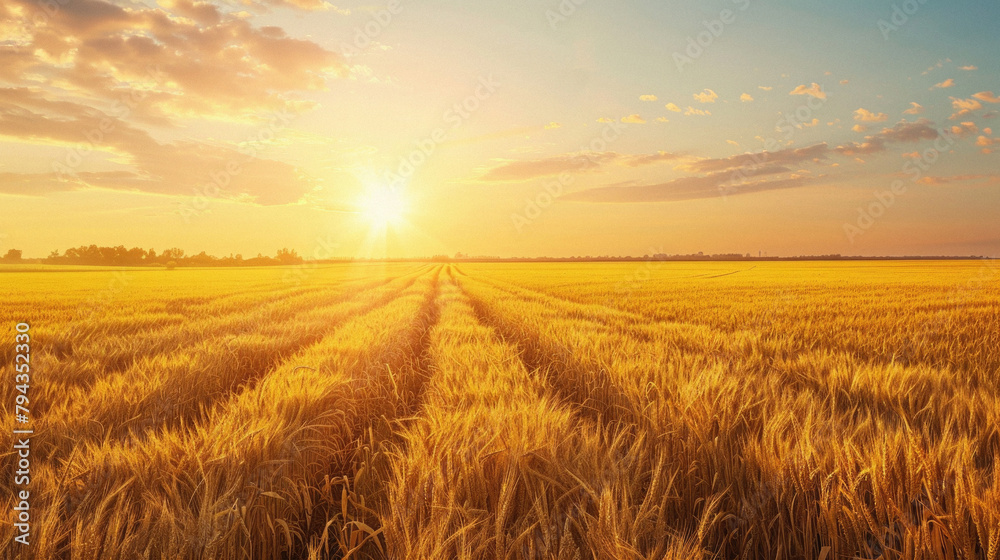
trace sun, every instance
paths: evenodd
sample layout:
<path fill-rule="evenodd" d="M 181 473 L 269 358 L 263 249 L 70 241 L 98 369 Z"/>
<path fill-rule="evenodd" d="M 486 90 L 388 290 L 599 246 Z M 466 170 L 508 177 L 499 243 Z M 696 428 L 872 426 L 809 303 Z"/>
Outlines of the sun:
<path fill-rule="evenodd" d="M 384 229 L 401 226 L 405 221 L 408 210 L 408 203 L 402 189 L 380 185 L 371 187 L 361 198 L 359 204 L 359 213 L 373 229 Z"/>

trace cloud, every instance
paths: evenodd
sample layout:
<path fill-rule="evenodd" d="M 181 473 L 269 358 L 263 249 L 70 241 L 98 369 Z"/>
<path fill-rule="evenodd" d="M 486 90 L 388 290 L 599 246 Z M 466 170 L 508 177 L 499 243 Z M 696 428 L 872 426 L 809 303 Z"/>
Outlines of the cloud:
<path fill-rule="evenodd" d="M 952 106 L 955 112 L 948 118 L 952 120 L 959 118 L 974 111 L 982 108 L 982 104 L 976 99 L 962 99 L 951 97 L 950 98 L 952 102 Z"/>
<path fill-rule="evenodd" d="M 607 117 L 601 117 L 603 118 L 598 118 L 596 122 L 601 123 L 611 123 L 616 122 L 612 119 Z"/>
<path fill-rule="evenodd" d="M 839 154 L 849 156 L 879 153 L 886 151 L 886 143 L 911 143 L 923 140 L 930 140 L 938 138 L 939 132 L 933 127 L 933 123 L 926 119 L 921 119 L 915 122 L 901 121 L 890 128 L 884 128 L 878 133 L 865 137 L 865 143 L 851 143 L 839 146 L 834 150 Z"/>
<path fill-rule="evenodd" d="M 218 175 L 222 197 L 251 201 L 265 205 L 287 204 L 297 201 L 316 186 L 311 180 L 302 176 L 294 167 L 286 163 L 249 156 L 234 146 L 222 146 L 190 141 L 161 143 L 146 132 L 118 118 L 85 105 L 49 99 L 39 92 L 21 88 L 0 89 L 0 136 L 13 140 L 53 145 L 80 146 L 82 136 L 88 139 L 89 149 L 114 154 L 129 170 L 98 172 L 81 172 L 70 166 L 60 169 L 63 173 L 18 174 L 9 176 L 11 183 L 0 182 L 0 192 L 38 195 L 56 191 L 99 188 L 169 195 L 188 195 Z"/>
<path fill-rule="evenodd" d="M 994 104 L 1000 103 L 1000 97 L 998 97 L 991 91 L 984 91 L 982 92 L 974 93 L 972 97 L 981 101 Z"/>
<path fill-rule="evenodd" d="M 863 108 L 860 108 L 854 112 L 854 120 L 864 122 L 883 122 L 887 120 L 889 116 L 884 113 L 873 113 Z"/>
<path fill-rule="evenodd" d="M 685 177 L 655 184 L 636 186 L 609 186 L 595 188 L 568 194 L 562 197 L 566 200 L 595 203 L 641 203 L 677 201 L 712 198 L 725 194 L 726 196 L 747 194 L 771 190 L 801 187 L 813 183 L 815 179 L 796 175 L 791 177 L 775 179 L 763 179 L 755 181 L 734 182 L 731 172 L 719 172 L 700 177 Z M 769 166 L 751 171 L 746 177 L 771 176 L 789 172 L 789 169 L 778 166 Z"/>
<path fill-rule="evenodd" d="M 322 11 L 329 10 L 346 15 L 350 14 L 350 9 L 341 9 L 331 5 L 324 0 L 263 0 L 263 3 L 271 6 L 297 8 L 310 11 Z"/>
<path fill-rule="evenodd" d="M 668 103 L 664 106 L 670 111 L 675 112 L 681 112 L 681 108 L 679 107 L 674 103 Z"/>
<path fill-rule="evenodd" d="M 747 93 L 743 93 L 740 97 L 741 102 L 752 102 L 755 100 L 754 99 L 751 95 Z"/>
<path fill-rule="evenodd" d="M 719 97 L 717 93 L 710 89 L 706 89 L 699 93 L 693 94 L 694 99 L 704 104 L 707 103 L 714 103 Z"/>
<path fill-rule="evenodd" d="M 812 83 L 811 86 L 800 85 L 791 91 L 789 95 L 809 95 L 821 99 L 826 99 L 826 93 L 822 91 L 822 88 L 816 83 Z"/>
<path fill-rule="evenodd" d="M 924 107 L 918 103 L 911 101 L 910 108 L 903 111 L 904 114 L 914 115 L 923 113 Z"/>
<path fill-rule="evenodd" d="M 965 66 L 961 66 L 960 69 L 966 71 L 973 71 L 978 70 L 978 67 L 974 65 L 969 65 Z"/>
<path fill-rule="evenodd" d="M 628 155 L 612 152 L 586 152 L 565 154 L 532 160 L 504 161 L 479 176 L 480 181 L 497 182 L 522 181 L 540 177 L 556 175 L 563 173 L 577 173 L 593 171 L 610 164 L 617 164 L 628 167 L 639 167 L 679 159 L 679 155 L 662 151 L 648 154 Z"/>
<path fill-rule="evenodd" d="M 684 113 L 684 115 L 689 116 L 695 115 L 696 116 L 706 116 L 711 115 L 711 112 L 706 110 L 697 109 L 689 105 L 687 109 Z"/>
<path fill-rule="evenodd" d="M 726 140 L 727 143 L 737 147 L 739 147 L 740 144 L 737 142 L 733 140 L 729 139 Z"/>
<path fill-rule="evenodd" d="M 859 124 L 855 124 L 852 128 L 853 131 L 861 133 L 867 131 L 867 127 L 865 125 Z"/>
<path fill-rule="evenodd" d="M 955 86 L 954 79 L 950 78 L 942 82 L 936 84 L 929 89 L 934 89 L 936 88 L 941 89 L 950 88 Z"/>
<path fill-rule="evenodd" d="M 877 139 L 873 139 L 860 143 L 853 142 L 836 147 L 835 151 L 841 155 L 847 156 L 872 154 L 887 151 L 883 141 Z"/>
<path fill-rule="evenodd" d="M 680 166 L 684 170 L 697 173 L 710 173 L 738 169 L 755 168 L 764 165 L 797 165 L 803 162 L 819 160 L 825 158 L 829 151 L 829 147 L 825 142 L 802 148 L 791 148 L 770 152 L 765 151 L 753 153 L 740 154 L 723 158 L 714 158 L 704 159 L 687 162 Z"/>
<path fill-rule="evenodd" d="M 665 123 L 670 122 L 668 118 L 664 117 L 660 116 L 662 117 L 657 117 L 656 120 L 658 122 Z"/>
<path fill-rule="evenodd" d="M 963 138 L 967 136 L 980 134 L 977 125 L 973 122 L 963 122 L 958 125 L 952 126 L 951 133 L 955 135 Z"/>
<path fill-rule="evenodd" d="M 254 27 L 247 21 L 221 11 L 211 4 L 181 0 L 173 0 L 168 6 L 150 7 L 132 3 L 127 9 L 105 0 L 75 0 L 59 4 L 39 26 L 26 19 L 22 27 L 30 39 L 21 49 L 6 53 L 2 78 L 13 85 L 28 85 L 41 79 L 74 98 L 115 102 L 135 91 L 144 92 L 143 103 L 137 106 L 132 117 L 163 123 L 177 117 L 203 116 L 246 120 L 256 112 L 283 110 L 303 111 L 309 106 L 296 96 L 296 92 L 323 90 L 328 79 L 346 75 L 348 67 L 342 56 L 311 41 L 289 37 L 279 26 Z M 16 11 L 41 14 L 37 0 L 8 0 L 0 10 L 0 18 L 7 19 Z M 302 1 L 290 5 L 314 9 L 324 2 Z"/>
<path fill-rule="evenodd" d="M 758 86 L 758 88 L 764 91 L 770 91 L 774 88 L 771 86 Z"/>
<path fill-rule="evenodd" d="M 647 122 L 638 114 L 632 114 L 621 118 L 621 123 L 640 124 L 644 124 Z"/>
<path fill-rule="evenodd" d="M 926 75 L 936 69 L 941 69 L 945 63 L 949 63 L 952 62 L 950 58 L 944 60 L 940 60 L 935 64 L 929 67 L 924 71 L 923 70 L 922 75 Z"/>
<path fill-rule="evenodd" d="M 561 128 L 561 124 L 557 122 L 550 122 L 544 126 L 544 129 L 556 129 Z"/>
<path fill-rule="evenodd" d="M 640 95 L 639 98 L 642 101 L 657 101 L 657 95 L 647 94 L 645 95 Z"/>
<path fill-rule="evenodd" d="M 893 142 L 916 142 L 922 140 L 931 140 L 936 139 L 939 135 L 938 130 L 933 127 L 933 123 L 926 119 L 920 119 L 915 122 L 910 122 L 903 120 L 898 123 L 891 128 L 885 128 L 878 133 L 878 137 L 886 141 Z"/>
<path fill-rule="evenodd" d="M 617 159 L 621 156 L 614 152 L 587 152 L 566 154 L 533 160 L 507 161 L 486 171 L 479 179 L 485 181 L 521 181 L 538 177 L 556 175 L 565 172 L 583 172 L 597 169 L 606 162 Z"/>
<path fill-rule="evenodd" d="M 847 79 L 843 79 L 838 83 L 841 85 L 845 85 L 849 84 L 849 80 Z"/>
<path fill-rule="evenodd" d="M 820 122 L 818 118 L 815 118 L 811 121 L 806 123 L 802 123 L 803 128 L 804 127 L 813 127 L 818 126 Z"/>
<path fill-rule="evenodd" d="M 995 181 L 999 177 L 995 174 L 961 174 L 950 176 L 925 176 L 920 178 L 917 182 L 922 184 L 931 185 L 942 185 L 957 182 L 965 182 L 974 181 L 978 182 L 987 181 Z"/>
<path fill-rule="evenodd" d="M 663 151 L 659 151 L 654 153 L 624 157 L 620 159 L 620 164 L 630 167 L 637 167 L 654 164 L 666 161 L 677 160 L 680 156 L 673 153 Z"/>

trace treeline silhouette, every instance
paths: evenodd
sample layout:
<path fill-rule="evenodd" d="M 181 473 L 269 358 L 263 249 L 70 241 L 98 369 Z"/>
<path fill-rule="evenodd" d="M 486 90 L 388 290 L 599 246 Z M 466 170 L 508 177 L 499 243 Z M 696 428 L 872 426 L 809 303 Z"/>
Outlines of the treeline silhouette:
<path fill-rule="evenodd" d="M 251 258 L 245 258 L 239 254 L 222 257 L 210 256 L 204 251 L 188 257 L 183 249 L 175 248 L 166 249 L 159 253 L 152 249 L 146 250 L 138 247 L 128 248 L 120 245 L 115 247 L 105 247 L 93 245 L 66 249 L 62 254 L 55 250 L 47 257 L 41 261 L 47 264 L 64 264 L 110 266 L 165 266 L 169 268 L 180 266 L 253 266 L 290 265 L 302 263 L 304 259 L 294 251 L 283 247 L 273 258 L 259 254 Z"/>

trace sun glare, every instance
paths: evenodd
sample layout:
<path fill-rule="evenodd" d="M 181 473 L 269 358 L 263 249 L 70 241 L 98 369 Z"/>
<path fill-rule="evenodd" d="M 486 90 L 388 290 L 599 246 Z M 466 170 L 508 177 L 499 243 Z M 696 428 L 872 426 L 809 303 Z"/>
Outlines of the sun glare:
<path fill-rule="evenodd" d="M 380 229 L 400 226 L 404 222 L 408 209 L 408 205 L 404 194 L 400 189 L 384 186 L 370 188 L 360 201 L 360 213 L 371 227 Z"/>

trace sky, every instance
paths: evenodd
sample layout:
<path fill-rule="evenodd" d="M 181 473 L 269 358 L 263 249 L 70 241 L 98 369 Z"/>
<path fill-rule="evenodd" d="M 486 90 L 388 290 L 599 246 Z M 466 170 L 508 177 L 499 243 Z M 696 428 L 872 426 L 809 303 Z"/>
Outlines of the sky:
<path fill-rule="evenodd" d="M 923 0 L 904 1 L 730 0 L 697 1 L 515 0 L 496 2 L 425 0 L 354 1 L 296 0 L 5 0 L 0 6 L 0 253 L 15 247 L 31 258 L 87 243 L 251 256 L 290 247 L 308 258 L 454 255 L 544 256 L 743 253 L 776 255 L 1000 255 L 1000 119 L 1000 36 L 994 32 L 1000 9 L 996 2 Z"/>

